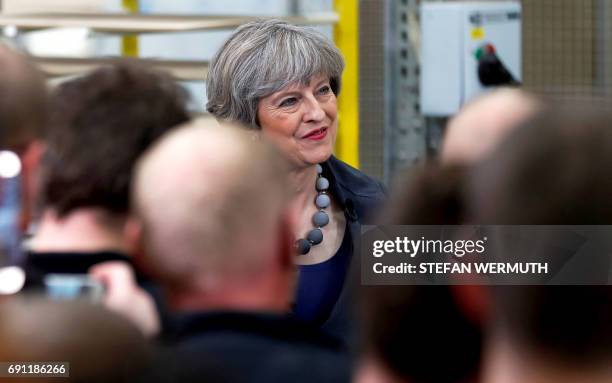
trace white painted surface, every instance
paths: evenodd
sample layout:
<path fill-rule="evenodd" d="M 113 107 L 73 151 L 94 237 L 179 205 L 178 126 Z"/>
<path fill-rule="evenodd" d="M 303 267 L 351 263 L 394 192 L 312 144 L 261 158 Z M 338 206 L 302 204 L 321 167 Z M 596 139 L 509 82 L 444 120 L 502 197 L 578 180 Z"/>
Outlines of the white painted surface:
<path fill-rule="evenodd" d="M 521 20 L 508 18 L 508 14 L 521 11 L 520 3 L 512 1 L 492 2 L 424 3 L 421 8 L 421 29 L 422 41 L 420 90 L 421 88 L 421 110 L 424 115 L 435 116 L 449 116 L 455 114 L 464 103 L 487 90 L 479 82 L 477 72 L 477 61 L 474 54 L 479 47 L 487 43 L 492 43 L 497 50 L 497 54 L 515 78 L 521 80 Z M 475 14 L 480 14 L 482 22 L 478 25 L 471 21 Z M 475 28 L 480 28 L 480 33 L 475 33 Z"/>

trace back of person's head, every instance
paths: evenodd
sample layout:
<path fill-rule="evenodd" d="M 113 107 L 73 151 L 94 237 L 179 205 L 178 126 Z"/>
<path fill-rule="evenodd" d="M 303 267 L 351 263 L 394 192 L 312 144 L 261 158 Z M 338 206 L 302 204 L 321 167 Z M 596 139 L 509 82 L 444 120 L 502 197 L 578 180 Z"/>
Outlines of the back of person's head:
<path fill-rule="evenodd" d="M 213 120 L 195 122 L 168 135 L 151 149 L 139 163 L 134 185 L 134 201 L 137 214 L 142 221 L 145 250 L 156 273 L 170 286 L 197 290 L 222 288 L 234 282 L 262 277 L 276 260 L 276 256 L 285 239 L 284 215 L 288 204 L 287 173 L 286 165 L 277 152 L 258 135 L 233 126 L 220 126 Z"/>
<path fill-rule="evenodd" d="M 362 301 L 363 335 L 364 341 L 362 353 L 365 368 L 361 370 L 359 383 L 375 382 L 453 382 L 468 381 L 477 376 L 481 354 L 481 331 L 477 322 L 466 315 L 458 303 L 450 286 L 433 286 L 413 285 L 411 286 L 367 286 L 362 289 Z M 371 381 L 364 378 L 373 373 L 369 370 L 373 365 L 376 372 Z"/>
<path fill-rule="evenodd" d="M 591 109 L 586 106 L 574 105 L 547 108 L 528 120 L 497 148 L 496 152 L 487 157 L 474 169 L 470 188 L 472 216 L 470 220 L 478 224 L 585 225 L 603 225 L 612 224 L 612 179 L 609 175 L 609 170 L 612 166 L 612 114 Z"/>
<path fill-rule="evenodd" d="M 102 208 L 111 213 L 127 214 L 129 206 L 129 187 L 134 165 L 138 157 L 162 134 L 189 119 L 187 108 L 188 95 L 170 76 L 132 61 L 119 61 L 115 64 L 101 68 L 83 77 L 61 84 L 55 91 L 52 98 L 51 128 L 49 138 L 49 146 L 44 165 L 43 200 L 47 207 L 53 208 L 60 217 L 76 209 L 86 207 Z"/>
<path fill-rule="evenodd" d="M 609 172 L 612 167 L 612 114 L 582 105 L 566 105 L 544 110 L 515 131 L 496 151 L 473 170 L 468 187 L 470 221 L 487 224 L 528 225 L 609 225 L 612 221 L 612 179 Z M 612 356 L 612 286 L 545 286 L 495 286 L 491 290 L 495 321 L 493 328 L 495 334 L 511 344 L 513 349 L 526 360 L 539 361 L 563 370 L 587 371 L 591 368 L 609 366 Z M 571 267 L 577 272 L 583 268 L 593 281 L 597 274 L 609 279 L 610 261 L 609 255 L 607 260 L 593 257 L 572 260 Z M 559 257 L 558 251 L 543 251 L 559 245 L 558 238 L 553 237 L 548 247 L 539 245 L 540 253 L 532 257 L 543 256 L 552 261 Z"/>
<path fill-rule="evenodd" d="M 474 317 L 477 321 L 490 320 L 490 333 L 486 335 L 487 350 L 500 337 L 509 343 L 515 354 L 523 357 L 523 366 L 535 361 L 551 372 L 580 372 L 586 378 L 589 368 L 604 368 L 611 361 L 612 339 L 611 286 L 531 286 L 495 286 L 486 289 L 475 286 L 387 286 L 374 288 L 366 296 L 366 339 L 377 357 L 394 376 L 420 381 L 440 381 L 451 378 L 451 372 L 461 372 L 453 362 L 438 370 L 426 362 L 447 352 L 456 353 L 477 367 L 478 348 L 471 348 L 478 332 L 471 332 L 469 323 L 461 329 L 464 320 L 446 319 Z M 495 151 L 483 156 L 475 166 L 461 168 L 445 164 L 441 166 L 433 164 L 420 171 L 390 199 L 396 202 L 388 210 L 381 223 L 418 225 L 445 224 L 582 225 L 608 224 L 612 218 L 611 202 L 612 186 L 609 170 L 612 163 L 612 130 L 608 129 L 612 118 L 609 113 L 590 111 L 586 108 L 565 106 L 556 108 L 548 107 L 526 119 L 501 141 Z M 496 381 L 508 378 L 507 371 L 486 361 L 487 378 Z M 543 249 L 558 249 L 553 242 L 528 255 L 534 259 L 556 255 L 555 251 L 540 254 Z M 601 272 L 608 276 L 610 263 L 596 266 L 590 259 L 587 269 L 590 274 Z M 425 351 L 412 358 L 401 359 L 404 345 Z M 436 322 L 440 319 L 457 327 L 448 332 L 431 329 L 437 327 L 450 328 Z M 440 346 L 435 357 L 426 352 L 432 343 Z M 442 315 L 427 313 L 453 306 L 454 310 Z M 557 381 L 545 375 L 545 381 Z M 468 367 L 469 363 L 461 362 L 459 366 Z M 426 304 L 436 305 L 428 310 Z M 415 336 L 413 328 L 419 329 Z"/>
<path fill-rule="evenodd" d="M 469 317 L 456 301 L 455 294 L 449 286 L 391 285 L 387 286 L 364 286 L 361 291 L 361 317 L 363 321 L 362 334 L 363 338 L 361 367 L 358 371 L 358 383 L 379 382 L 454 382 L 465 381 L 476 376 L 479 366 L 482 336 L 477 318 Z M 462 189 L 465 182 L 465 169 L 460 166 L 443 166 L 433 163 L 413 170 L 397 179 L 386 206 L 377 221 L 379 225 L 457 225 L 463 223 L 464 211 Z"/>
<path fill-rule="evenodd" d="M 15 51 L 4 44 L 0 43 L 0 145 L 1 149 L 22 150 L 33 141 L 43 139 L 48 110 L 48 96 L 43 76 L 24 55 Z"/>
<path fill-rule="evenodd" d="M 391 188 L 392 192 L 379 217 L 380 224 L 391 225 L 460 225 L 465 218 L 465 210 L 463 192 L 465 182 L 466 170 L 464 166 L 456 164 L 449 164 L 441 165 L 435 162 L 431 162 L 418 167 L 411 168 L 396 178 Z"/>
<path fill-rule="evenodd" d="M 98 305 L 85 302 L 54 302 L 36 297 L 13 297 L 0 303 L 0 361 L 26 364 L 32 362 L 66 362 L 70 364 L 66 371 L 70 377 L 61 379 L 62 381 L 83 383 L 102 382 L 134 382 L 147 367 L 153 357 L 152 350 L 138 329 L 125 320 Z M 45 379 L 37 378 L 32 381 L 48 381 Z M 49 381 L 58 381 L 50 378 Z"/>
<path fill-rule="evenodd" d="M 524 360 L 547 366 L 551 372 L 556 368 L 562 371 L 582 371 L 586 376 L 588 371 L 605 370 L 609 368 L 612 357 L 612 286 L 492 286 L 491 295 L 494 308 L 493 322 L 490 335 L 492 339 L 501 339 L 509 345 L 513 353 Z M 608 370 L 608 378 L 612 373 Z"/>
<path fill-rule="evenodd" d="M 440 156 L 443 163 L 466 164 L 472 164 L 488 154 L 515 128 L 535 114 L 540 107 L 540 102 L 535 97 L 521 90 L 506 88 L 501 88 L 486 94 L 466 104 L 461 110 L 448 124 L 442 144 Z"/>
<path fill-rule="evenodd" d="M 2 168 L 15 174 L 9 178 L 0 178 L 0 202 L 2 206 L 0 225 L 0 267 L 7 263 L 19 262 L 21 257 L 20 236 L 30 223 L 31 213 L 38 190 L 37 178 L 40 159 L 44 150 L 44 138 L 48 115 L 48 92 L 42 75 L 26 57 L 4 44 L 0 42 L 0 151 L 2 151 Z"/>

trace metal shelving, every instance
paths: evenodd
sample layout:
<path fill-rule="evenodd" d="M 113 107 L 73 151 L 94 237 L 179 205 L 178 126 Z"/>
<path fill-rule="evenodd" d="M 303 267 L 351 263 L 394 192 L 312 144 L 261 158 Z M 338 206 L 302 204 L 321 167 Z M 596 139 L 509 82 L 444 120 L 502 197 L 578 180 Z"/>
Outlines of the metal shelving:
<path fill-rule="evenodd" d="M 44 73 L 49 77 L 55 77 L 70 76 L 87 72 L 92 70 L 98 67 L 112 63 L 116 58 L 109 57 L 101 58 L 75 58 L 53 57 L 42 57 L 38 56 L 32 58 L 35 63 L 40 69 Z M 202 80 L 207 75 L 209 62 L 205 61 L 192 61 L 170 60 L 148 59 L 141 59 L 139 60 L 153 67 L 167 71 L 173 75 L 177 80 L 186 81 L 192 81 Z"/>
<path fill-rule="evenodd" d="M 176 32 L 186 32 L 225 29 L 231 29 L 250 21 L 263 18 L 251 16 L 235 16 L 211 15 L 193 16 L 161 15 L 127 14 L 118 13 L 33 13 L 29 14 L 20 14 L 0 15 L 0 27 L 14 27 L 21 31 L 28 31 L 53 28 L 87 28 L 93 31 L 105 33 L 133 34 Z M 306 25 L 327 25 L 337 23 L 338 15 L 333 12 L 323 12 L 315 14 L 299 16 L 276 17 L 293 24 Z"/>
<path fill-rule="evenodd" d="M 263 17 L 245 16 L 202 15 L 197 16 L 155 15 L 114 13 L 29 13 L 27 14 L 18 14 L 0 15 L 0 27 L 7 27 L 14 28 L 18 33 L 57 28 L 86 28 L 94 32 L 109 34 L 130 35 L 138 35 L 152 33 L 169 33 L 232 29 L 242 24 Z M 48 57 L 33 56 L 32 58 L 44 73 L 50 77 L 69 76 L 79 75 L 93 69 L 98 66 L 112 63 L 113 57 L 89 58 Z M 178 80 L 202 80 L 206 75 L 208 68 L 208 61 L 189 61 L 175 60 L 141 59 L 154 67 L 168 71 Z M 324 12 L 314 14 L 294 16 L 277 17 L 293 24 L 308 25 L 328 25 L 336 23 L 339 19 L 337 14 L 333 12 Z"/>

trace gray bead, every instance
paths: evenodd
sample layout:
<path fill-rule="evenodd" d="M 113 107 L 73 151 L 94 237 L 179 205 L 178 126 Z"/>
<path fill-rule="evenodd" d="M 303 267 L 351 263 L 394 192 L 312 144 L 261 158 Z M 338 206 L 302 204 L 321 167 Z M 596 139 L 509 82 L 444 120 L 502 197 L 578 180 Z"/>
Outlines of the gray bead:
<path fill-rule="evenodd" d="M 330 204 L 330 199 L 328 195 L 324 194 L 319 194 L 316 198 L 315 203 L 318 208 L 322 209 L 328 207 Z"/>
<path fill-rule="evenodd" d="M 322 227 L 328 224 L 329 222 L 329 216 L 323 211 L 319 211 L 313 215 L 313 224 L 318 227 Z"/>
<path fill-rule="evenodd" d="M 311 245 L 309 241 L 305 239 L 298 239 L 295 243 L 294 245 L 296 250 L 299 255 L 303 255 L 308 253 L 311 247 Z"/>
<path fill-rule="evenodd" d="M 308 233 L 307 238 L 312 244 L 312 245 L 316 245 L 322 242 L 323 240 L 323 234 L 321 230 L 317 228 L 312 230 Z"/>
<path fill-rule="evenodd" d="M 318 174 L 322 174 L 323 170 L 322 166 L 319 164 L 316 165 L 317 172 Z"/>
<path fill-rule="evenodd" d="M 328 189 L 330 184 L 329 185 L 329 181 L 324 177 L 319 177 L 317 180 L 316 185 L 316 189 L 319 191 L 323 191 Z"/>

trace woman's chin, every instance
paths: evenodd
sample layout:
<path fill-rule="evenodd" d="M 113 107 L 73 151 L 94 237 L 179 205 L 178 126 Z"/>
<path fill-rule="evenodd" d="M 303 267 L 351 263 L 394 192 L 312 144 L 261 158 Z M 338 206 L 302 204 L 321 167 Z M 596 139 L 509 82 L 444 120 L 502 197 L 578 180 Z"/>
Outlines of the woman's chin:
<path fill-rule="evenodd" d="M 307 153 L 308 154 L 303 153 L 299 157 L 295 158 L 291 161 L 296 169 L 306 168 L 320 164 L 328 160 L 332 156 L 332 151 L 325 151 L 327 152 Z"/>
<path fill-rule="evenodd" d="M 311 153 L 310 153 L 304 158 L 306 163 L 311 164 L 309 165 L 314 165 L 322 163 L 326 161 L 330 158 L 333 153 L 334 152 L 330 149 L 326 150 L 322 150 Z"/>

